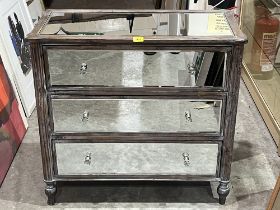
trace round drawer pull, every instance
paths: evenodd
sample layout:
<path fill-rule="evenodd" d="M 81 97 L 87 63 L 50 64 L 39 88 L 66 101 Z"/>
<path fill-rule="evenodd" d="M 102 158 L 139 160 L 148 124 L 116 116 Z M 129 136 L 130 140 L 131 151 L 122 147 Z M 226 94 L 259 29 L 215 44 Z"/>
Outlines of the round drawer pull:
<path fill-rule="evenodd" d="M 187 66 L 188 70 L 191 75 L 195 75 L 196 71 L 196 67 L 195 69 L 194 65 L 192 65 L 188 64 Z"/>
<path fill-rule="evenodd" d="M 185 117 L 186 121 L 191 122 L 192 122 L 192 118 L 191 113 L 189 110 L 185 112 Z"/>
<path fill-rule="evenodd" d="M 190 157 L 189 153 L 183 153 L 182 156 L 183 156 L 184 164 L 185 166 L 189 166 L 190 164 Z"/>
<path fill-rule="evenodd" d="M 84 111 L 82 115 L 82 122 L 85 122 L 89 120 L 89 112 L 88 111 Z"/>
<path fill-rule="evenodd" d="M 92 158 L 91 157 L 92 153 L 88 152 L 85 157 L 84 162 L 84 164 L 90 165 L 91 164 L 91 160 Z"/>
<path fill-rule="evenodd" d="M 82 63 L 80 69 L 80 74 L 84 75 L 85 74 L 87 73 L 87 64 L 86 63 Z"/>

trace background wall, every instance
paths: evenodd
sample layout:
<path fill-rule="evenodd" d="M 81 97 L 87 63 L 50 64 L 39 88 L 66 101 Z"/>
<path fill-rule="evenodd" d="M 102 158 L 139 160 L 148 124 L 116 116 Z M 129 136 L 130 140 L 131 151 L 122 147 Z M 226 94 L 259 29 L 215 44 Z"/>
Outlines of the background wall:
<path fill-rule="evenodd" d="M 33 24 L 25 0 L 0 0 L 0 29 L 0 53 L 2 57 L 5 66 L 15 84 L 20 97 L 20 101 L 23 106 L 26 116 L 30 116 L 35 106 L 35 94 L 33 80 L 33 75 L 31 65 L 31 60 L 30 56 L 29 47 L 27 43 L 24 38 L 33 28 Z"/>

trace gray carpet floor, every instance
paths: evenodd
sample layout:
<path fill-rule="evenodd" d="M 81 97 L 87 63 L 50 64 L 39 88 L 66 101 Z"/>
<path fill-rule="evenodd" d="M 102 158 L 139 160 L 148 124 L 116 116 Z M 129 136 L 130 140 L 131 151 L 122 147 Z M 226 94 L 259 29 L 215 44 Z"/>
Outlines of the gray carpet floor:
<path fill-rule="evenodd" d="M 197 184 L 191 183 L 162 183 L 158 184 L 152 183 L 139 183 L 135 184 L 127 183 L 114 183 L 110 184 L 106 183 L 76 184 L 62 184 L 59 188 L 57 195 L 57 204 L 51 207 L 46 205 L 46 197 L 44 193 L 44 184 L 43 180 L 36 110 L 29 120 L 29 127 L 28 131 L 0 190 L 0 210 L 17 209 L 67 209 L 80 208 L 89 209 L 93 208 L 100 209 L 182 209 L 187 210 L 192 209 L 227 210 L 231 209 L 242 210 L 264 210 L 266 207 L 277 177 L 280 171 L 280 163 L 276 147 L 250 96 L 242 82 L 241 86 L 237 120 L 231 180 L 232 180 L 231 191 L 225 206 L 220 206 L 217 202 L 216 183 L 201 183 Z"/>

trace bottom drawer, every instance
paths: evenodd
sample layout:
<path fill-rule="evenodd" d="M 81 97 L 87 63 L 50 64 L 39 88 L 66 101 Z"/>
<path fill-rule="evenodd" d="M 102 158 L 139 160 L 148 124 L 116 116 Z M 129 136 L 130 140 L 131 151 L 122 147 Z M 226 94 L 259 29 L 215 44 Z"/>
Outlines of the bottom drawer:
<path fill-rule="evenodd" d="M 55 145 L 57 161 L 57 170 L 58 175 L 158 175 L 195 175 L 216 176 L 217 163 L 218 159 L 218 144 L 199 144 L 167 143 L 56 143 Z"/>

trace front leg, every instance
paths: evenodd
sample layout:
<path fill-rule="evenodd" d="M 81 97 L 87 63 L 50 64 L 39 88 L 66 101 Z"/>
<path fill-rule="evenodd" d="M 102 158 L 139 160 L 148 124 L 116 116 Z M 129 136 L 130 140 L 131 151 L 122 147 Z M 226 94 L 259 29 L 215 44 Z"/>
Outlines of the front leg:
<path fill-rule="evenodd" d="M 229 185 L 230 181 L 228 180 L 224 181 L 220 181 L 220 183 L 217 189 L 217 193 L 219 194 L 219 203 L 222 205 L 224 205 L 226 201 L 226 197 L 227 197 L 230 191 L 230 189 Z"/>
<path fill-rule="evenodd" d="M 47 195 L 48 199 L 47 201 L 48 205 L 54 205 L 55 203 L 56 187 L 56 182 L 52 181 L 50 182 L 46 182 L 45 193 Z"/>

